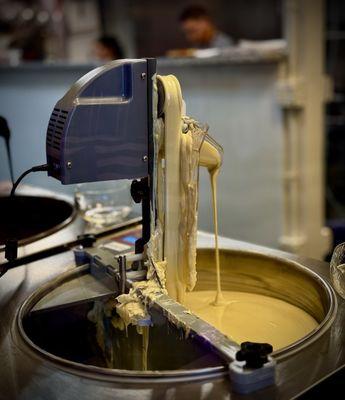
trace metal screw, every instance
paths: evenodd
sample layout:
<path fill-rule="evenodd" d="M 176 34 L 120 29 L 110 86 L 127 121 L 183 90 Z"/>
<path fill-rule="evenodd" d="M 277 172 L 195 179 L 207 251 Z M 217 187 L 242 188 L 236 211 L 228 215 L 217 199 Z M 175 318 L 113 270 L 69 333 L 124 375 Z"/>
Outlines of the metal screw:
<path fill-rule="evenodd" d="M 142 162 L 147 162 L 148 161 L 148 157 L 146 154 L 145 156 L 143 156 L 142 160 L 144 161 Z"/>
<path fill-rule="evenodd" d="M 146 77 L 146 73 L 141 73 L 141 78 L 143 81 Z"/>
<path fill-rule="evenodd" d="M 72 168 L 72 163 L 73 162 L 69 161 L 67 163 L 67 168 L 70 169 Z"/>

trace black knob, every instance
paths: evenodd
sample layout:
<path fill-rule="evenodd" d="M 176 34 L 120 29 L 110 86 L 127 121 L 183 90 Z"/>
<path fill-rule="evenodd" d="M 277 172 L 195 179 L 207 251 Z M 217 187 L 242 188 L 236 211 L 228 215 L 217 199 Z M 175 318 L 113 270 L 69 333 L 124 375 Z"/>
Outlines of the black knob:
<path fill-rule="evenodd" d="M 145 196 L 146 198 L 149 192 L 148 189 L 148 183 L 146 178 L 139 180 L 133 180 L 131 186 L 131 195 L 135 203 L 140 203 L 143 199 Z"/>
<path fill-rule="evenodd" d="M 96 240 L 96 238 L 94 235 L 90 234 L 81 234 L 83 235 L 78 235 L 77 237 L 79 244 L 83 246 L 84 247 L 92 247 Z"/>
<path fill-rule="evenodd" d="M 10 262 L 11 262 L 17 259 L 18 247 L 18 243 L 17 239 L 9 239 L 6 241 L 5 250 L 5 258 Z"/>
<path fill-rule="evenodd" d="M 271 344 L 266 343 L 244 342 L 241 345 L 241 349 L 236 354 L 236 361 L 246 361 L 245 367 L 247 368 L 256 369 L 261 367 L 268 362 L 268 355 L 273 352 L 273 348 Z"/>

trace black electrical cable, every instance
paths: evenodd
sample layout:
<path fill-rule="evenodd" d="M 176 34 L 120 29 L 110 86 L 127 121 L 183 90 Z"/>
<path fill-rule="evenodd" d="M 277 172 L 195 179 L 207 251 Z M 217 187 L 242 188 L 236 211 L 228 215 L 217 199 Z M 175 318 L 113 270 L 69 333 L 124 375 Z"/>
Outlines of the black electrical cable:
<path fill-rule="evenodd" d="M 6 146 L 10 173 L 12 184 L 13 185 L 14 184 L 13 165 L 11 156 L 10 145 L 10 138 L 11 134 L 6 119 L 1 116 L 0 117 L 0 135 L 4 138 Z"/>
<path fill-rule="evenodd" d="M 18 240 L 15 238 L 10 238 L 6 241 L 5 248 L 5 257 L 9 262 L 13 262 L 17 259 L 18 245 Z M 22 174 L 20 176 L 13 185 L 10 195 L 13 198 L 15 191 L 19 184 L 25 176 L 32 172 L 47 171 L 48 169 L 48 164 L 41 165 L 35 166 L 26 171 Z M 8 268 L 6 265 L 0 265 L 0 277 L 4 275 L 7 272 Z"/>
<path fill-rule="evenodd" d="M 17 188 L 19 184 L 25 176 L 32 172 L 47 171 L 49 167 L 48 164 L 43 164 L 41 165 L 35 166 L 26 171 L 21 175 L 20 176 L 13 185 L 10 195 L 11 197 L 14 196 L 16 188 Z"/>

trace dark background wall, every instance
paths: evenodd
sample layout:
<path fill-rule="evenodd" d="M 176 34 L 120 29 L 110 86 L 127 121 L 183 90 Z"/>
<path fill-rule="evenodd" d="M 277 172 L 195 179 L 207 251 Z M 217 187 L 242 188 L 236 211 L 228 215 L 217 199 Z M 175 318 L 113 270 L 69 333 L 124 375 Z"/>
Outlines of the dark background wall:
<path fill-rule="evenodd" d="M 325 30 L 326 52 L 326 64 L 325 68 L 327 73 L 332 79 L 334 86 L 334 96 L 332 101 L 326 106 L 326 194 L 327 214 L 328 218 L 332 220 L 342 218 L 342 233 L 338 241 L 345 241 L 345 72 L 345 0 L 328 0 L 326 4 L 326 23 Z"/>
<path fill-rule="evenodd" d="M 128 0 L 126 4 L 128 8 L 128 15 L 133 21 L 138 56 L 162 56 L 170 49 L 187 47 L 187 45 L 180 30 L 178 19 L 182 10 L 189 5 L 202 5 L 209 10 L 220 29 L 232 36 L 236 41 L 241 38 L 257 40 L 281 37 L 281 0 L 215 0 L 211 1 L 205 0 L 194 1 L 178 0 L 171 1 L 153 0 Z M 105 6 L 104 12 L 107 12 L 106 6 L 107 2 L 103 2 Z"/>

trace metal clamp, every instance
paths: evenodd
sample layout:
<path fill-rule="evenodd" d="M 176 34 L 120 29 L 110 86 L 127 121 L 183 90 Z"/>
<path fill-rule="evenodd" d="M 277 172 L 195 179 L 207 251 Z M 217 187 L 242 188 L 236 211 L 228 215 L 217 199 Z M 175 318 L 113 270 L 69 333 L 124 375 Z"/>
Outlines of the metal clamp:
<path fill-rule="evenodd" d="M 238 393 L 247 394 L 271 385 L 275 384 L 275 367 L 276 363 L 272 358 L 268 356 L 273 351 L 273 347 L 270 344 L 264 343 L 245 342 L 241 344 L 241 349 L 236 354 L 236 360 L 230 363 L 229 370 L 233 390 Z"/>

